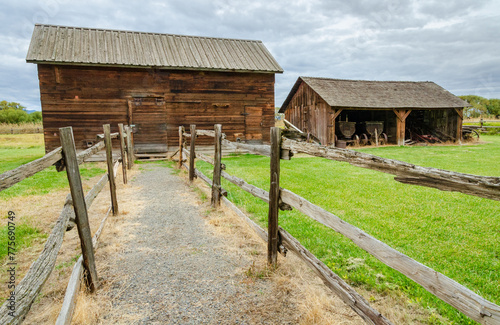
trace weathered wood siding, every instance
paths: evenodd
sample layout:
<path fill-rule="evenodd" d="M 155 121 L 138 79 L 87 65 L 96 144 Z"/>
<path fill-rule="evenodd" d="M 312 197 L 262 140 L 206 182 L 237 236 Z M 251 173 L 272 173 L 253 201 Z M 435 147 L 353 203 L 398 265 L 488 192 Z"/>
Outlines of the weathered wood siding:
<path fill-rule="evenodd" d="M 285 114 L 286 119 L 297 127 L 305 132 L 308 132 L 319 138 L 322 144 L 328 144 L 329 140 L 328 135 L 331 107 L 321 98 L 306 84 L 302 83 L 287 107 Z"/>
<path fill-rule="evenodd" d="M 95 139 L 95 135 L 102 132 L 102 124 L 112 124 L 112 132 L 118 132 L 117 123 L 134 124 L 134 111 L 139 112 L 134 107 L 138 105 L 144 109 L 150 108 L 154 110 L 150 120 L 156 122 L 146 130 L 153 133 L 156 129 L 167 134 L 151 135 L 151 143 L 157 143 L 166 139 L 168 146 L 178 146 L 178 125 L 185 125 L 188 129 L 190 124 L 196 124 L 198 129 L 213 129 L 214 124 L 219 123 L 223 125 L 223 130 L 231 141 L 243 133 L 243 140 L 269 141 L 269 128 L 274 126 L 274 73 L 247 73 L 162 70 L 127 68 L 59 66 L 38 64 L 38 69 L 43 117 L 46 152 L 60 145 L 58 131 L 60 127 L 69 126 L 73 127 L 77 148 L 82 149 Z M 199 144 L 213 143 L 213 139 L 206 137 L 200 137 Z M 138 116 L 143 125 L 149 119 L 143 114 Z M 162 109 L 165 113 L 165 121 L 159 121 Z M 146 101 L 155 101 L 158 97 L 158 106 L 151 103 L 144 105 Z M 148 136 L 144 135 L 141 141 L 147 141 Z M 145 98 L 141 104 L 140 98 Z"/>

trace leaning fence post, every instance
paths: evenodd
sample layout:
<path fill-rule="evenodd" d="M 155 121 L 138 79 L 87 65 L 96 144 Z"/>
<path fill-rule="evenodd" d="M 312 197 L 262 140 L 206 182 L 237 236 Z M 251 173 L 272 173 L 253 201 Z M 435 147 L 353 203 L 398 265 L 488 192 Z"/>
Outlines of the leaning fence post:
<path fill-rule="evenodd" d="M 122 161 L 122 165 L 123 183 L 127 185 L 127 175 L 126 160 L 127 160 L 125 152 L 125 144 L 124 131 L 123 124 L 119 123 L 121 124 L 118 124 L 120 140 L 120 148 Z"/>
<path fill-rule="evenodd" d="M 85 278 L 87 287 L 93 292 L 98 286 L 98 279 L 95 264 L 94 254 L 86 204 L 77 160 L 72 128 L 70 127 L 59 128 L 60 134 L 60 140 L 62 147 L 64 160 L 72 198 L 75 215 L 75 219 L 80 240 L 83 259 L 83 264 L 85 271 Z"/>
<path fill-rule="evenodd" d="M 190 127 L 191 138 L 190 145 L 189 169 L 189 181 L 193 181 L 195 174 L 194 170 L 195 168 L 195 150 L 196 130 L 196 125 L 192 124 Z"/>
<path fill-rule="evenodd" d="M 221 124 L 217 124 L 214 126 L 215 132 L 215 136 L 214 140 L 215 144 L 214 155 L 214 166 L 212 188 L 212 194 L 211 203 L 212 207 L 220 207 L 221 185 L 221 157 L 222 135 Z"/>
<path fill-rule="evenodd" d="M 128 169 L 130 169 L 133 167 L 134 159 L 134 150 L 132 140 L 132 136 L 131 127 L 129 126 L 126 127 L 127 141 L 127 150 L 128 160 L 127 158 L 128 165 Z"/>
<path fill-rule="evenodd" d="M 276 127 L 271 127 L 271 148 L 270 171 L 269 209 L 268 218 L 268 264 L 276 268 L 277 264 L 277 258 L 279 241 L 278 226 L 279 205 L 280 189 L 279 183 L 280 171 L 281 136 L 281 130 Z"/>
<path fill-rule="evenodd" d="M 182 168 L 183 152 L 183 134 L 184 128 L 183 126 L 179 126 L 179 157 L 178 168 L 180 169 Z"/>
<path fill-rule="evenodd" d="M 106 158 L 108 170 L 108 175 L 110 191 L 112 207 L 113 215 L 118 215 L 118 205 L 116 193 L 116 185 L 114 175 L 114 170 L 112 152 L 112 145 L 110 131 L 110 125 L 108 124 L 103 125 L 104 133 L 104 138 L 106 153 Z"/>

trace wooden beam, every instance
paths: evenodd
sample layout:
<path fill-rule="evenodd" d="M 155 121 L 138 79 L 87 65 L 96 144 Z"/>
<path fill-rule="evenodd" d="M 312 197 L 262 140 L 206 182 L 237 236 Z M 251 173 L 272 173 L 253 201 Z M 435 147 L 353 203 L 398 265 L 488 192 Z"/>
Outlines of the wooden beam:
<path fill-rule="evenodd" d="M 456 138 L 458 143 L 461 143 L 462 141 L 462 135 L 463 117 L 463 108 L 456 108 L 454 109 L 457 114 L 457 123 Z"/>
<path fill-rule="evenodd" d="M 133 108 L 132 104 L 133 105 L 131 100 L 128 100 L 127 103 L 128 103 L 127 118 L 127 123 L 129 126 L 133 125 Z"/>
<path fill-rule="evenodd" d="M 237 142 L 233 142 L 226 140 L 222 140 L 222 144 L 226 147 L 228 147 L 234 149 L 239 149 L 248 151 L 248 152 L 253 154 L 266 156 L 270 157 L 270 146 L 268 145 L 251 145 L 243 143 Z"/>
<path fill-rule="evenodd" d="M 279 230 L 284 246 L 295 254 L 310 267 L 323 282 L 328 287 L 359 315 L 369 324 L 393 324 L 379 312 L 370 306 L 370 304 L 359 294 L 321 261 L 303 246 L 302 244 L 280 226 Z"/>
<path fill-rule="evenodd" d="M 125 139 L 125 135 L 123 125 L 122 123 L 118 124 L 120 139 L 120 148 L 122 163 L 122 168 L 123 184 L 127 184 L 127 161 Z"/>
<path fill-rule="evenodd" d="M 110 192 L 112 207 L 113 215 L 117 215 L 119 211 L 116 192 L 116 184 L 114 174 L 114 169 L 112 153 L 112 144 L 110 134 L 110 125 L 106 123 L 103 127 L 105 136 L 104 139 L 106 150 L 106 157 L 108 172 Z"/>
<path fill-rule="evenodd" d="M 219 123 L 214 126 L 215 133 L 214 144 L 214 166 L 213 173 L 212 190 L 212 194 L 211 203 L 212 207 L 220 207 L 221 187 L 221 160 L 222 152 L 221 154 L 222 144 L 222 127 Z"/>
<path fill-rule="evenodd" d="M 93 186 L 91 190 L 87 193 L 85 197 L 85 201 L 87 209 L 91 209 L 90 208 L 98 194 L 100 193 L 109 180 L 108 174 L 106 173 L 107 174 L 103 175 L 96 185 Z M 67 230 L 71 230 L 76 224 L 75 217 L 75 215 L 73 211 L 71 211 L 67 228 Z M 68 204 L 72 205 L 71 195 L 70 194 L 68 200 L 67 198 Z"/>
<path fill-rule="evenodd" d="M 214 137 L 216 136 L 215 131 L 211 130 L 197 130 L 197 134 L 201 136 L 205 136 Z"/>
<path fill-rule="evenodd" d="M 200 153 L 196 153 L 196 158 L 206 162 L 212 165 L 216 164 L 215 163 L 213 159 L 212 158 Z"/>
<path fill-rule="evenodd" d="M 340 114 L 343 110 L 344 109 L 336 109 L 338 110 L 333 109 L 330 111 L 329 130 L 330 130 L 329 134 L 329 138 L 328 143 L 331 145 L 335 146 L 335 137 L 336 127 L 335 123 L 336 119 Z"/>
<path fill-rule="evenodd" d="M 51 166 L 62 159 L 62 147 L 58 147 L 58 148 L 50 152 L 44 156 L 40 158 L 26 164 L 20 166 L 12 170 L 5 172 L 0 175 L 0 191 L 4 190 L 27 178 L 32 176 L 37 173 Z"/>
<path fill-rule="evenodd" d="M 127 144 L 127 168 L 130 169 L 133 167 L 135 157 L 134 156 L 134 148 L 132 140 L 132 135 L 131 128 L 130 126 L 126 126 L 126 130 L 127 138 L 126 136 Z"/>
<path fill-rule="evenodd" d="M 386 173 L 396 175 L 395 180 L 404 183 L 412 184 L 430 187 L 446 191 L 454 191 L 481 197 L 500 201 L 500 177 L 496 177 L 480 176 L 460 173 L 434 168 L 424 167 L 403 162 L 396 160 L 388 159 L 356 151 L 336 148 L 329 148 L 315 144 L 309 144 L 288 139 L 284 139 L 282 147 L 296 152 L 300 152 L 315 156 L 333 160 L 346 162 L 354 166 L 375 170 Z"/>
<path fill-rule="evenodd" d="M 68 179 L 70 187 L 74 210 L 76 218 L 76 222 L 81 245 L 83 259 L 83 263 L 85 271 L 86 285 L 92 293 L 98 288 L 98 279 L 95 264 L 94 253 L 92 244 L 92 240 L 83 190 L 78 164 L 76 157 L 76 150 L 74 142 L 73 133 L 71 127 L 60 128 L 60 139 L 63 151 Z"/>
<path fill-rule="evenodd" d="M 397 139 L 397 144 L 401 146 L 404 145 L 405 139 L 405 129 L 406 131 L 405 123 L 406 119 L 411 112 L 411 110 L 404 110 L 393 109 L 393 110 L 397 117 L 397 133 L 396 131 Z"/>
<path fill-rule="evenodd" d="M 271 142 L 270 176 L 269 204 L 268 219 L 268 234 L 269 238 L 268 243 L 268 264 L 273 267 L 277 267 L 277 259 L 279 240 L 278 225 L 280 190 L 279 184 L 280 172 L 281 137 L 281 130 L 277 127 L 272 127 L 270 132 Z"/>
<path fill-rule="evenodd" d="M 196 156 L 195 151 L 196 129 L 196 125 L 192 124 L 191 126 L 190 124 L 190 132 L 191 138 L 190 145 L 189 166 L 189 180 L 191 183 L 194 179 L 195 175 L 194 169 L 195 171 L 195 160 Z"/>

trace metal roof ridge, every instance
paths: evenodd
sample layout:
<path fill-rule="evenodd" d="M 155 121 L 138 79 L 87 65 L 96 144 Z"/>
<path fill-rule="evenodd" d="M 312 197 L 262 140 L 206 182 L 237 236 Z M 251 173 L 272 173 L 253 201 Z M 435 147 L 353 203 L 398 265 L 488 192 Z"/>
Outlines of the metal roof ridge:
<path fill-rule="evenodd" d="M 244 39 L 231 38 L 217 37 L 208 36 L 186 35 L 165 33 L 155 32 L 146 32 L 129 30 L 111 29 L 92 27 L 85 27 L 69 26 L 48 24 L 44 24 L 36 23 L 35 26 L 44 27 L 66 28 L 71 29 L 91 30 L 116 32 L 127 33 L 147 34 L 154 35 L 163 35 L 189 38 L 210 39 L 215 39 L 236 41 L 258 43 L 264 43 L 260 40 Z"/>

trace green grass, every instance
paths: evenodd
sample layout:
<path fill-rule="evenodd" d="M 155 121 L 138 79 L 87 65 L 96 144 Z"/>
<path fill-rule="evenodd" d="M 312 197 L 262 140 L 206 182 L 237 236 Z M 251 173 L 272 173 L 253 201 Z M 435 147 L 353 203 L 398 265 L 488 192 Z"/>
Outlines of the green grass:
<path fill-rule="evenodd" d="M 500 232 L 500 202 L 456 193 L 397 183 L 390 175 L 320 158 L 294 158 L 290 161 L 281 161 L 281 186 L 302 196 L 420 262 L 448 276 L 496 304 L 500 304 Z M 378 291 L 383 294 L 389 292 L 404 293 L 414 302 L 449 319 L 450 323 L 461 324 L 474 323 L 465 316 L 433 296 L 409 279 L 386 266 L 356 246 L 351 241 L 296 211 L 280 212 L 280 224 L 333 270 L 350 283 Z M 478 145 L 454 146 L 398 147 L 367 148 L 360 151 L 425 166 L 481 175 L 500 176 L 500 137 L 485 136 L 481 139 L 489 143 Z M 265 157 L 246 155 L 239 157 L 229 157 L 223 159 L 229 173 L 242 178 L 252 184 L 267 190 L 269 186 L 269 159 Z M 224 180 L 222 185 L 229 191 L 229 199 L 253 214 L 254 219 L 265 227 L 267 220 L 267 205 Z M 211 166 L 202 162 L 197 162 L 198 167 L 207 175 L 211 174 Z M 439 322 L 433 313 L 427 321 L 432 324 Z"/>
<path fill-rule="evenodd" d="M 43 135 L 35 134 L 21 134 L 19 135 L 0 135 L 0 173 L 8 171 L 41 157 L 45 154 L 43 143 Z M 38 195 L 47 194 L 53 190 L 68 187 L 67 177 L 65 172 L 57 172 L 54 167 L 50 167 L 24 180 L 8 189 L 0 192 L 0 200 L 7 200 L 13 197 L 19 196 Z M 105 173 L 105 169 L 97 168 L 95 163 L 87 163 L 80 166 L 80 170 L 82 179 L 89 179 L 95 176 Z"/>
<path fill-rule="evenodd" d="M 14 221 L 16 225 L 15 230 L 15 241 L 9 240 L 9 233 L 8 224 L 0 228 L 0 262 L 8 253 L 8 244 L 13 242 L 16 243 L 10 246 L 15 248 L 15 255 L 21 249 L 30 246 L 32 241 L 37 238 L 43 237 L 47 237 L 47 235 L 40 232 L 40 230 L 35 227 L 32 227 L 26 224 L 18 224 Z"/>

